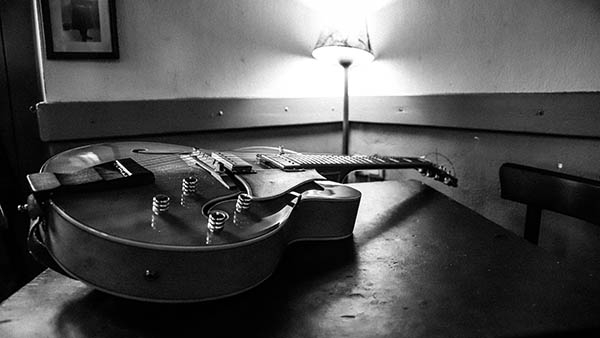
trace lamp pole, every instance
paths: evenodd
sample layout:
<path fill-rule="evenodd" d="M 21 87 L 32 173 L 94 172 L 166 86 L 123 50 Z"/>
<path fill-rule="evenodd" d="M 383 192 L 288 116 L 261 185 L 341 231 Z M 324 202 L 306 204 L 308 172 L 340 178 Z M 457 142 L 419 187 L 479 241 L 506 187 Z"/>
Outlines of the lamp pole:
<path fill-rule="evenodd" d="M 342 127 L 342 155 L 349 155 L 349 96 L 348 92 L 349 82 L 349 68 L 352 63 L 351 61 L 340 61 L 340 65 L 344 68 L 344 87 L 343 104 Z"/>

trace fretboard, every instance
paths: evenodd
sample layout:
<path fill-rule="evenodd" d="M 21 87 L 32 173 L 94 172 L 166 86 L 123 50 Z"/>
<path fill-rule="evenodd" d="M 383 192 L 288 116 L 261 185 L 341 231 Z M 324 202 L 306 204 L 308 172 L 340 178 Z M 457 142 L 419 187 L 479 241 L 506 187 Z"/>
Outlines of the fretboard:
<path fill-rule="evenodd" d="M 284 170 L 315 169 L 333 169 L 337 168 L 342 169 L 385 169 L 418 168 L 425 168 L 431 166 L 430 162 L 421 158 L 411 157 L 389 157 L 373 155 L 342 155 L 320 154 L 259 154 L 257 157 L 260 163 Z"/>

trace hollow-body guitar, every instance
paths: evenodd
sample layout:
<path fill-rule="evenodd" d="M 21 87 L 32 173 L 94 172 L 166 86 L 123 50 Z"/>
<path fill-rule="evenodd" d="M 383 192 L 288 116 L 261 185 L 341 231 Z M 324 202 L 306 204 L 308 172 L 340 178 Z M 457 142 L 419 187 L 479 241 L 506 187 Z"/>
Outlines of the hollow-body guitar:
<path fill-rule="evenodd" d="M 429 162 L 419 158 L 389 158 L 374 156 L 342 156 L 248 149 L 235 152 L 210 151 L 186 146 L 146 142 L 125 142 L 90 145 L 69 150 L 50 158 L 39 173 L 27 175 L 33 193 L 27 205 L 32 221 L 30 240 L 33 251 L 51 266 L 100 290 L 124 297 L 157 302 L 191 302 L 231 296 L 256 286 L 271 275 L 288 243 L 300 240 L 333 240 L 351 236 L 361 195 L 358 191 L 342 184 L 326 180 L 319 172 L 336 170 L 345 173 L 355 169 L 384 168 L 415 168 L 449 185 L 456 185 L 456 178 Z"/>

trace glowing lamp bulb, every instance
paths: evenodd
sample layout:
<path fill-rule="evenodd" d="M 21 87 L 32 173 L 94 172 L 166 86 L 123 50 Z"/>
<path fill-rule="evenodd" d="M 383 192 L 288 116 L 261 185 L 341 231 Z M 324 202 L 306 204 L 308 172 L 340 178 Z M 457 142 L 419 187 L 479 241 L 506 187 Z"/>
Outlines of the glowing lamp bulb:
<path fill-rule="evenodd" d="M 340 64 L 345 67 L 371 62 L 374 58 L 368 33 L 366 23 L 362 26 L 358 25 L 339 25 L 333 28 L 329 27 L 322 31 L 312 53 L 313 57 L 319 60 Z"/>

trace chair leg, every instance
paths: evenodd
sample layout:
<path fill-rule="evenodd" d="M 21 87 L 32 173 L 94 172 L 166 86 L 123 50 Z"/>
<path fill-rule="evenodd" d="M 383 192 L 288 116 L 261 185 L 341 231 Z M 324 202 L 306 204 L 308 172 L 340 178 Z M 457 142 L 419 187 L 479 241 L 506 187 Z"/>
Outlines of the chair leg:
<path fill-rule="evenodd" d="M 538 244 L 541 218 L 541 209 L 527 205 L 526 218 L 524 232 L 524 238 L 530 242 L 536 245 Z"/>

